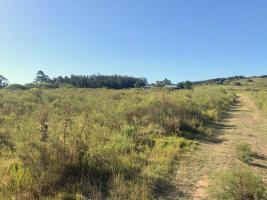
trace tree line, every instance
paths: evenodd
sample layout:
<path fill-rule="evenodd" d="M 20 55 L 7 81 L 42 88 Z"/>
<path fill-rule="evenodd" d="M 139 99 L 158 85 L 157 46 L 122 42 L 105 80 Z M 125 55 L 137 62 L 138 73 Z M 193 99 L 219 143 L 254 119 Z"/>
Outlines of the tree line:
<path fill-rule="evenodd" d="M 62 77 L 62 76 L 51 78 L 42 71 L 40 69 L 37 73 L 35 78 L 33 82 L 25 85 L 14 84 L 10 85 L 15 88 L 14 89 L 18 88 L 19 89 L 26 89 L 41 86 L 39 87 L 56 88 L 62 86 L 80 88 L 99 88 L 118 89 L 137 88 L 147 86 L 148 82 L 146 78 L 138 78 L 130 76 L 114 75 L 74 75 Z M 0 75 L 0 88 L 6 87 L 8 85 L 8 81 L 5 77 Z"/>
<path fill-rule="evenodd" d="M 35 78 L 33 82 L 25 85 L 13 84 L 9 87 L 16 89 L 27 89 L 35 87 L 57 88 L 62 86 L 64 87 L 87 88 L 101 88 L 116 89 L 139 88 L 150 85 L 154 87 L 163 87 L 167 85 L 177 85 L 178 88 L 183 89 L 191 89 L 193 85 L 204 84 L 223 84 L 227 81 L 238 79 L 242 79 L 246 77 L 241 76 L 237 76 L 225 78 L 219 78 L 202 81 L 193 82 L 187 81 L 174 84 L 169 79 L 165 79 L 161 81 L 156 81 L 155 83 L 149 84 L 146 78 L 138 78 L 130 76 L 114 75 L 94 75 L 96 74 L 90 75 L 73 75 L 64 77 L 60 76 L 53 78 L 51 78 L 42 71 L 40 69 L 37 73 Z M 0 76 L 0 88 L 8 86 L 8 79 L 1 75 Z"/>
<path fill-rule="evenodd" d="M 129 88 L 142 87 L 148 85 L 147 79 L 143 78 L 137 78 L 129 76 L 113 75 L 72 75 L 69 77 L 67 76 L 63 77 L 61 76 L 51 79 L 42 71 L 39 71 L 35 79 L 34 83 L 40 84 L 41 83 L 47 83 L 57 85 L 57 86 L 67 84 L 77 88 L 99 88 L 120 89 Z"/>
<path fill-rule="evenodd" d="M 138 78 L 130 76 L 114 75 L 94 75 L 96 74 L 90 75 L 73 75 L 64 77 L 60 76 L 53 78 L 51 78 L 46 74 L 42 71 L 40 69 L 37 73 L 35 78 L 33 82 L 28 84 L 23 85 L 17 84 L 13 84 L 9 86 L 12 89 L 27 89 L 37 87 L 55 88 L 63 86 L 64 87 L 87 88 L 101 88 L 116 89 L 139 88 L 150 85 L 149 84 L 146 78 Z M 176 85 L 182 89 L 189 89 L 192 87 L 193 83 L 189 81 L 181 82 L 177 84 L 172 84 L 171 80 L 165 79 L 161 81 L 157 81 L 150 86 L 157 87 L 163 87 L 166 85 Z M 0 76 L 0 88 L 8 86 L 8 79 L 1 75 Z"/>

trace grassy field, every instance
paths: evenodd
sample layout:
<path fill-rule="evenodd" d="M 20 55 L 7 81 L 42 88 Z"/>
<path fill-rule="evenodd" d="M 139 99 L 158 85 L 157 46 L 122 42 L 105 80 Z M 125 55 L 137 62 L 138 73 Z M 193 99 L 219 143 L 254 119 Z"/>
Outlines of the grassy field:
<path fill-rule="evenodd" d="M 267 91 L 253 91 L 255 92 L 251 92 L 250 95 L 251 99 L 256 102 L 257 107 L 261 110 L 267 115 Z"/>
<path fill-rule="evenodd" d="M 248 90 L 248 91 L 253 90 L 266 90 L 267 86 L 267 78 L 253 77 L 249 78 L 247 78 L 234 80 L 227 83 L 227 85 L 234 86 L 240 89 L 241 88 Z"/>
<path fill-rule="evenodd" d="M 26 91 L 18 91 L 0 90 L 0 125 L 0 150 L 1 154 L 0 179 L 0 199 L 81 199 L 85 198 L 94 199 L 151 199 L 165 185 L 169 183 L 168 177 L 173 170 L 173 163 L 186 151 L 197 146 L 196 138 L 200 136 L 205 137 L 209 132 L 208 124 L 220 120 L 224 111 L 234 102 L 235 98 L 234 94 L 218 87 L 203 86 L 192 90 L 182 90 L 178 91 L 133 89 L 129 90 L 85 89 L 33 89 Z"/>

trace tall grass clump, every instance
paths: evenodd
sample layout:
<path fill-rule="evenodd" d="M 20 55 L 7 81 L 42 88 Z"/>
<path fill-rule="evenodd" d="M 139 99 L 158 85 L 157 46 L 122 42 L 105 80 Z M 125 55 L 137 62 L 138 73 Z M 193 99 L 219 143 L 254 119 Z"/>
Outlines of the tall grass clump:
<path fill-rule="evenodd" d="M 215 177 L 210 187 L 209 194 L 210 194 L 209 199 L 220 200 L 267 200 L 267 190 L 266 186 L 261 178 L 250 169 L 247 167 L 236 167 L 238 168 L 231 169 L 218 173 Z"/>
<path fill-rule="evenodd" d="M 248 144 L 244 142 L 241 142 L 237 144 L 236 147 L 235 151 L 237 159 L 238 159 L 243 162 L 247 162 L 253 160 L 253 152 L 252 152 L 250 147 L 249 144 Z"/>
<path fill-rule="evenodd" d="M 254 92 L 250 92 L 250 96 L 252 100 L 256 103 L 257 107 L 261 110 L 266 114 L 267 114 L 267 91 L 252 91 Z"/>

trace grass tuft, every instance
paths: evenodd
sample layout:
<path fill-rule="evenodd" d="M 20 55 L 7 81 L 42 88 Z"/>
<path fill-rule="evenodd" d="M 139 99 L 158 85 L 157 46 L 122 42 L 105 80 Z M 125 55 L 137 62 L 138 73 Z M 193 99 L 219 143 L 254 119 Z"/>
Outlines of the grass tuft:
<path fill-rule="evenodd" d="M 209 199 L 216 200 L 267 200 L 267 190 L 266 186 L 260 177 L 247 167 L 241 167 L 237 168 L 231 169 L 218 173 L 213 180 L 209 192 Z"/>
<path fill-rule="evenodd" d="M 253 160 L 253 154 L 249 145 L 250 144 L 248 144 L 244 142 L 240 142 L 240 143 L 236 145 L 236 155 L 237 159 L 238 159 L 243 162 L 245 162 L 245 163 Z"/>

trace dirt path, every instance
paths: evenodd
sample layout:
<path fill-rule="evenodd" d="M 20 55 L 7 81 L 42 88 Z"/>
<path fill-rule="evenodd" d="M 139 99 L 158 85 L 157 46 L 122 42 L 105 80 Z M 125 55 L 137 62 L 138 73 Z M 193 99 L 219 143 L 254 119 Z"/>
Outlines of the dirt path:
<path fill-rule="evenodd" d="M 258 173 L 262 175 L 263 179 L 267 184 L 267 120 L 258 109 L 254 103 L 244 94 L 239 94 L 239 102 L 236 106 L 232 107 L 230 112 L 226 113 L 226 118 L 218 124 L 214 125 L 213 137 L 208 140 L 203 140 L 200 144 L 200 148 L 191 153 L 188 153 L 181 161 L 177 161 L 177 168 L 174 180 L 172 181 L 173 188 L 165 195 L 160 199 L 182 199 L 180 200 L 191 199 L 195 200 L 202 199 L 207 199 L 207 189 L 209 185 L 209 177 L 218 171 L 224 169 L 226 169 L 232 166 L 241 164 L 242 163 L 235 158 L 235 146 L 241 141 L 247 142 L 255 153 L 261 156 L 253 161 L 250 166 Z"/>

